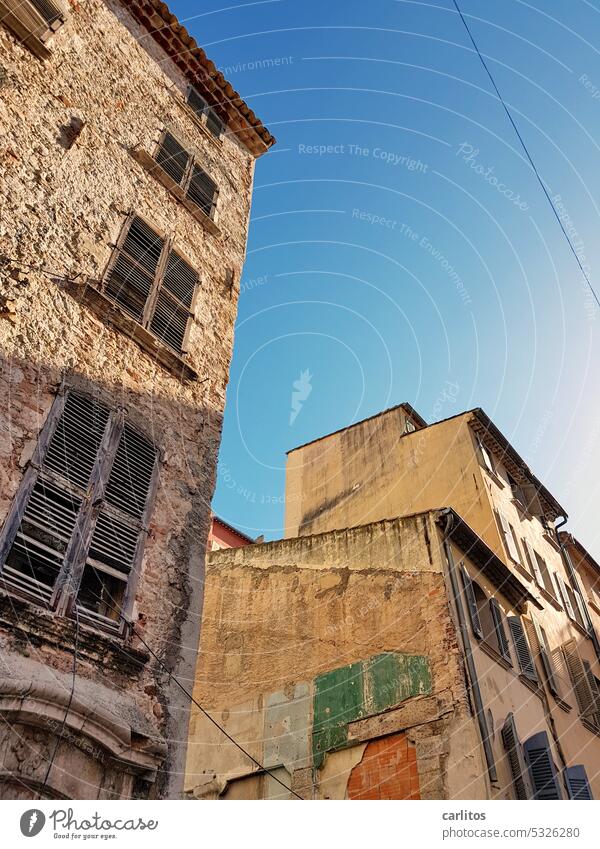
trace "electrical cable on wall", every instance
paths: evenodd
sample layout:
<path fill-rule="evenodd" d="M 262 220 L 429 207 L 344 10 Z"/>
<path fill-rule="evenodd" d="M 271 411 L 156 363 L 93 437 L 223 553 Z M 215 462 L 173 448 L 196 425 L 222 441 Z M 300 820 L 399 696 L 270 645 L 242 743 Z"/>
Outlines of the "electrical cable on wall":
<path fill-rule="evenodd" d="M 491 72 L 477 45 L 463 14 L 458 4 L 457 0 L 453 0 L 454 6 L 462 21 L 477 54 L 489 78 L 499 100 L 517 136 L 529 162 L 555 216 L 572 253 L 598 306 L 600 306 L 600 299 L 595 291 L 569 236 L 557 211 L 550 195 L 542 179 L 524 140 L 502 96 Z"/>

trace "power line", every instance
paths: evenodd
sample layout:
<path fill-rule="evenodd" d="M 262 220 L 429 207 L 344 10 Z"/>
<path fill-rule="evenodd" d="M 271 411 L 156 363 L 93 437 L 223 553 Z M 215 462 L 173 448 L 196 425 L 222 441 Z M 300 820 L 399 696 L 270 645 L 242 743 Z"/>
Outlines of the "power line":
<path fill-rule="evenodd" d="M 600 300 L 594 289 L 560 217 L 557 212 L 553 201 L 542 179 L 524 140 L 502 96 L 491 72 L 485 60 L 480 51 L 457 1 L 453 0 L 454 5 L 470 38 L 472 44 L 489 78 L 499 100 L 518 138 L 530 164 L 554 214 L 589 288 L 596 302 L 600 307 Z"/>

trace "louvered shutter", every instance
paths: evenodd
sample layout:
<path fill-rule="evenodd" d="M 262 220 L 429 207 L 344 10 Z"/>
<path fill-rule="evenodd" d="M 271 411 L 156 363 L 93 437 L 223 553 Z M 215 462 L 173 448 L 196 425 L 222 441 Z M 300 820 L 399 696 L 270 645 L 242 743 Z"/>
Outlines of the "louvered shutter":
<path fill-rule="evenodd" d="M 583 663 L 584 670 L 589 683 L 595 707 L 592 718 L 597 728 L 600 729 L 600 686 L 597 679 L 593 673 L 589 662 L 584 660 Z"/>
<path fill-rule="evenodd" d="M 214 213 L 217 192 L 217 188 L 214 182 L 206 173 L 202 168 L 194 163 L 192 170 L 186 193 L 188 198 L 208 216 L 212 218 Z"/>
<path fill-rule="evenodd" d="M 555 572 L 555 580 L 560 592 L 559 599 L 561 599 L 568 614 L 572 619 L 575 619 L 575 612 L 564 581 L 561 575 Z"/>
<path fill-rule="evenodd" d="M 29 0 L 52 29 L 52 25 L 64 20 L 65 14 L 63 10 L 55 3 L 50 0 Z"/>
<path fill-rule="evenodd" d="M 499 650 L 501 655 L 512 665 L 512 661 L 510 651 L 508 639 L 504 628 L 504 624 L 502 612 L 496 599 L 491 598 L 489 603 Z"/>
<path fill-rule="evenodd" d="M 69 392 L 65 399 L 61 414 L 45 452 L 39 473 L 27 500 L 22 518 L 2 570 L 2 577 L 5 582 L 45 603 L 49 603 L 69 546 L 80 533 L 80 511 L 109 421 L 109 412 L 105 406 L 75 392 Z"/>
<path fill-rule="evenodd" d="M 555 673 L 550 650 L 547 644 L 545 632 L 535 617 L 532 614 L 531 618 L 540 656 L 546 677 L 549 689 L 553 695 L 559 695 L 558 685 L 555 677 Z"/>
<path fill-rule="evenodd" d="M 573 800 L 593 800 L 592 792 L 588 780 L 584 765 L 573 765 L 565 769 L 565 777 L 569 798 Z"/>
<path fill-rule="evenodd" d="M 512 635 L 520 670 L 526 678 L 534 682 L 538 680 L 534 662 L 521 620 L 518 617 L 510 616 L 507 621 Z"/>
<path fill-rule="evenodd" d="M 516 799 L 521 800 L 532 799 L 533 793 L 529 772 L 525 760 L 522 748 L 518 736 L 514 719 L 513 713 L 509 713 L 505 722 L 502 728 L 502 740 L 507 753 L 508 760 L 511 772 L 514 790 Z"/>
<path fill-rule="evenodd" d="M 162 138 L 155 156 L 156 161 L 161 167 L 177 184 L 181 185 L 186 175 L 191 157 L 190 155 L 169 132 L 165 132 Z"/>
<path fill-rule="evenodd" d="M 539 586 L 543 586 L 543 581 L 537 560 L 536 554 L 532 546 L 529 541 L 526 539 L 524 540 L 531 573 Z"/>
<path fill-rule="evenodd" d="M 549 744 L 547 732 L 541 731 L 530 738 L 524 743 L 525 758 L 528 766 L 533 788 L 533 798 L 537 800 L 553 800 L 562 798 L 560 787 Z"/>
<path fill-rule="evenodd" d="M 206 125 L 209 130 L 216 138 L 220 137 L 225 126 L 214 110 L 209 108 L 206 112 Z"/>
<path fill-rule="evenodd" d="M 138 217 L 133 217 L 123 240 L 119 243 L 105 281 L 105 294 L 116 302 L 130 315 L 138 321 L 142 320 L 146 303 L 152 289 L 164 243 L 162 239 Z"/>
<path fill-rule="evenodd" d="M 199 279 L 198 275 L 173 249 L 169 254 L 166 268 L 150 323 L 150 330 L 166 344 L 178 353 L 183 352 L 187 328 L 191 315 L 191 308 L 196 287 Z"/>
<path fill-rule="evenodd" d="M 471 579 L 464 565 L 461 565 L 462 579 L 473 632 L 478 639 L 483 639 L 483 633 L 474 591 Z"/>
<path fill-rule="evenodd" d="M 573 589 L 573 594 L 575 601 L 576 607 L 575 616 L 576 620 L 586 631 L 588 630 L 586 612 L 584 602 L 582 597 L 578 590 Z"/>
<path fill-rule="evenodd" d="M 510 556 L 515 562 L 520 563 L 520 557 L 510 525 L 504 515 L 498 511 L 497 514 L 498 518 L 504 537 L 505 542 Z"/>
<path fill-rule="evenodd" d="M 586 719 L 593 722 L 595 718 L 596 708 L 595 696 L 591 689 L 589 680 L 582 661 L 579 654 L 575 640 L 571 640 L 563 646 L 563 650 L 566 664 L 573 687 L 581 716 Z"/>
<path fill-rule="evenodd" d="M 78 609 L 82 617 L 94 623 L 117 631 L 121 624 L 120 614 L 123 603 L 123 596 L 128 579 L 135 566 L 137 554 L 144 534 L 143 520 L 148 502 L 157 458 L 156 450 L 151 443 L 125 423 L 116 450 L 106 485 L 103 504 L 97 518 L 86 561 L 86 566 L 78 598 Z"/>

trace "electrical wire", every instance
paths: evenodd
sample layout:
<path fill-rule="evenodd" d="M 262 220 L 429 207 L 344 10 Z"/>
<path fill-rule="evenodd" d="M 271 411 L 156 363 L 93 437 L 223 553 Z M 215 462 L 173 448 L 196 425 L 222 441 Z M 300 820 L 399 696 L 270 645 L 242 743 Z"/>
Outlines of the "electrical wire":
<path fill-rule="evenodd" d="M 488 66 L 478 47 L 465 18 L 456 0 L 452 0 L 477 54 L 487 74 L 499 100 L 518 138 L 537 179 L 545 195 L 573 255 L 596 302 L 600 307 L 600 300 L 587 274 L 557 211 L 553 201 L 542 179 L 524 140 L 507 106 Z"/>

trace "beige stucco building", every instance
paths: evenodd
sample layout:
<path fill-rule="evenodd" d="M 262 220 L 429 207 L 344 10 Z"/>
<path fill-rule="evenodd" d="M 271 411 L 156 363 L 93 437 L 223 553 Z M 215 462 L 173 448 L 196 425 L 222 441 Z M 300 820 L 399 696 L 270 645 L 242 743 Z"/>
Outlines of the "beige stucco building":
<path fill-rule="evenodd" d="M 0 0 L 0 98 L 2 205 L 0 228 L 0 343 L 1 347 L 0 472 L 0 795 L 4 798 L 66 798 L 175 797 L 181 793 L 189 703 L 151 652 L 180 679 L 192 676 L 198 642 L 205 552 L 242 265 L 244 261 L 255 160 L 273 144 L 273 137 L 160 0 L 18 0 Z"/>
<path fill-rule="evenodd" d="M 192 797 L 257 798 L 290 795 L 323 798 L 600 798 L 600 671 L 597 636 L 600 571 L 587 552 L 567 534 L 556 535 L 567 514 L 480 408 L 429 425 L 406 403 L 288 453 L 285 540 L 213 553 L 209 558 L 202 643 L 197 670 L 196 696 L 231 733 L 244 741 L 255 762 L 222 740 L 201 714 L 192 712 L 186 779 L 186 791 Z"/>

